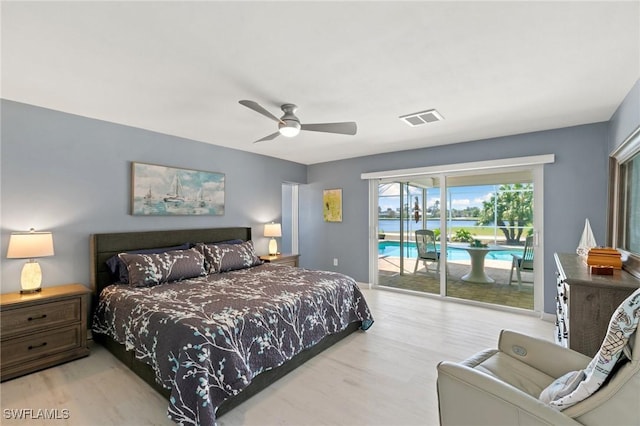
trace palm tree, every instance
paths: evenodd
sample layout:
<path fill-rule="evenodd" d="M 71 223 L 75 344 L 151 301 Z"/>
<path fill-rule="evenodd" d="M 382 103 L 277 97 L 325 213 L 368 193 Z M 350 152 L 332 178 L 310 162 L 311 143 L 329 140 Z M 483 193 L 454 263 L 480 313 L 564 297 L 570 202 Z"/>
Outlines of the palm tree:
<path fill-rule="evenodd" d="M 502 231 L 505 236 L 507 244 L 519 244 L 524 228 L 532 224 L 533 216 L 533 186 L 530 184 L 508 184 L 500 186 L 496 194 L 492 195 L 489 201 L 484 201 L 482 210 L 478 222 L 479 225 L 489 225 L 495 222 L 497 227 Z"/>

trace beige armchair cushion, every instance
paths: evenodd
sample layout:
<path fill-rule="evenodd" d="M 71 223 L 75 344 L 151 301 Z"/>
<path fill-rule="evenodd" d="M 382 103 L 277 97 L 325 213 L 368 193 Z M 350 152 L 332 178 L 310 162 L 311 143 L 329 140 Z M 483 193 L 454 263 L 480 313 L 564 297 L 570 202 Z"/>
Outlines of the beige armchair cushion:
<path fill-rule="evenodd" d="M 639 424 L 640 406 L 637 399 L 640 394 L 640 366 L 637 358 L 640 351 L 637 339 L 633 345 L 633 355 L 605 386 L 589 398 L 561 412 L 537 399 L 540 392 L 555 380 L 569 372 L 585 369 L 592 359 L 579 353 L 544 340 L 535 338 L 503 329 L 500 335 L 497 349 L 485 350 L 460 363 L 442 361 L 438 366 L 437 385 L 441 425 L 471 425 L 618 425 Z"/>
<path fill-rule="evenodd" d="M 510 385 L 529 395 L 537 398 L 541 391 L 554 381 L 554 378 L 504 353 L 497 350 L 489 350 L 480 353 L 473 357 L 462 362 L 462 364 L 489 375 Z"/>

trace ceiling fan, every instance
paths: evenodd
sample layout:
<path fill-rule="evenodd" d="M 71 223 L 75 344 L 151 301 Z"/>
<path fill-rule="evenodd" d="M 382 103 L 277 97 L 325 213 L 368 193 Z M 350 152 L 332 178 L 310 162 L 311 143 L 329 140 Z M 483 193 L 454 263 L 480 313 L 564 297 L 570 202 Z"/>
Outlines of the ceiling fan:
<path fill-rule="evenodd" d="M 357 130 L 356 122 L 323 123 L 311 124 L 301 124 L 295 113 L 297 106 L 293 104 L 284 104 L 280 107 L 285 114 L 280 118 L 276 117 L 255 101 L 245 100 L 240 100 L 239 103 L 277 122 L 278 122 L 278 131 L 262 138 L 254 142 L 255 143 L 274 139 L 280 135 L 287 137 L 294 137 L 302 130 L 331 133 L 350 135 L 355 135 Z"/>

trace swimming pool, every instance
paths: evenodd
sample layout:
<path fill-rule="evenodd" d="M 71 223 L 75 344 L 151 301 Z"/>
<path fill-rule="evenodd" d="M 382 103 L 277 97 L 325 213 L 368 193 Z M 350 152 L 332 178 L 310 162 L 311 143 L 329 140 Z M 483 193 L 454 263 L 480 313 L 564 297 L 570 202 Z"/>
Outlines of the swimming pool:
<path fill-rule="evenodd" d="M 523 249 L 511 248 L 506 250 L 492 251 L 486 254 L 486 259 L 495 260 L 499 260 L 511 262 L 512 258 L 511 254 L 522 255 Z M 379 241 L 379 255 L 384 255 L 392 257 L 400 257 L 400 247 L 398 241 Z M 447 251 L 447 260 L 469 260 L 469 254 L 465 249 L 459 248 L 449 247 Z M 417 249 L 414 241 L 404 245 L 404 258 L 417 258 Z M 437 244 L 438 251 L 441 244 Z"/>

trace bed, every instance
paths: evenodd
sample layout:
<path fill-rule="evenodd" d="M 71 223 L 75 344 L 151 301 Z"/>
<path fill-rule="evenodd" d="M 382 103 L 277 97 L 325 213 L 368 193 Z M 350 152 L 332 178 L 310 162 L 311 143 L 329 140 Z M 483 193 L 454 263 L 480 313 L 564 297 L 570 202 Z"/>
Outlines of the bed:
<path fill-rule="evenodd" d="M 95 234 L 91 236 L 91 273 L 94 292 L 92 326 L 94 340 L 103 345 L 134 372 L 169 400 L 168 416 L 178 424 L 214 425 L 217 418 L 317 354 L 357 330 L 366 330 L 374 321 L 363 296 L 353 279 L 335 272 L 317 271 L 260 262 L 253 249 L 250 227 Z M 121 279 L 111 271 L 114 259 L 124 261 L 130 280 L 130 284 L 113 284 Z M 160 253 L 148 254 L 130 253 L 142 250 L 152 251 L 164 248 Z"/>

